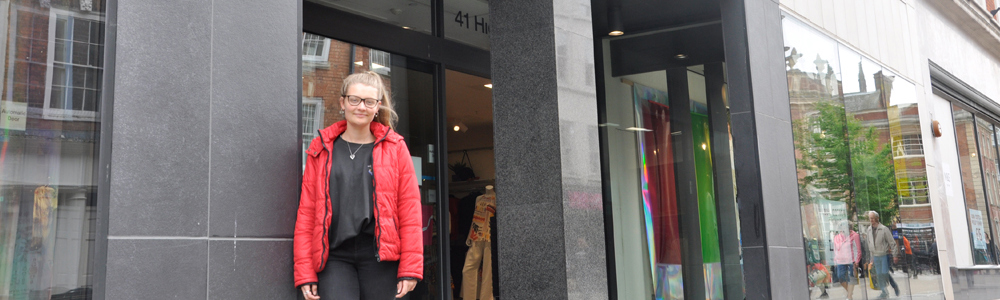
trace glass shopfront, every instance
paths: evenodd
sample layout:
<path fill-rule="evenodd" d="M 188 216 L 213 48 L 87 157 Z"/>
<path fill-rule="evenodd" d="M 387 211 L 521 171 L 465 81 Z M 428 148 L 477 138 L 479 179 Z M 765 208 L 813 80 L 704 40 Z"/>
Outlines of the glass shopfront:
<path fill-rule="evenodd" d="M 0 78 L 3 88 L 0 94 L 0 299 L 89 299 L 92 293 L 96 210 L 98 149 L 100 143 L 101 91 L 104 62 L 104 1 L 1 1 L 0 6 L 0 32 L 5 62 Z"/>
<path fill-rule="evenodd" d="M 788 15 L 783 20 L 786 66 L 796 158 L 806 263 L 811 298 L 826 297 L 833 299 L 874 299 L 882 293 L 917 299 L 940 299 L 943 294 L 937 255 L 937 238 L 934 234 L 919 116 L 916 87 L 900 76 Z M 980 187 L 974 199 L 981 199 L 984 192 Z M 978 163 L 969 174 L 979 174 Z M 870 215 L 876 215 L 877 224 L 870 221 Z M 966 129 L 972 130 L 972 118 Z"/>
<path fill-rule="evenodd" d="M 721 43 L 691 42 L 720 37 L 722 29 L 716 23 L 684 29 L 659 31 L 652 34 L 603 39 L 604 103 L 598 106 L 602 111 L 600 128 L 607 160 L 605 185 L 610 191 L 605 206 L 612 216 L 613 255 L 618 299 L 743 299 L 742 263 L 740 257 L 730 126 Z"/>

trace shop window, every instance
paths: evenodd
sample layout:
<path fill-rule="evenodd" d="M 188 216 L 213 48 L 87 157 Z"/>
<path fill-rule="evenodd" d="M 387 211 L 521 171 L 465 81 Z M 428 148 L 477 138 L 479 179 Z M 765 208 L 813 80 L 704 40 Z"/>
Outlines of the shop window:
<path fill-rule="evenodd" d="M 874 275 L 875 283 L 887 287 L 885 292 L 916 297 L 939 297 L 943 294 L 937 261 L 936 238 L 932 230 L 934 223 L 929 202 L 927 177 L 915 85 L 897 74 L 790 16 L 785 15 L 782 22 L 785 46 L 785 55 L 799 191 L 810 298 L 851 299 L 878 297 L 882 290 L 867 289 Z M 868 247 L 879 231 L 892 234 L 876 247 Z M 869 212 L 876 212 L 878 225 L 869 220 Z M 885 265 L 894 260 L 893 271 L 887 271 Z M 911 278 L 919 275 L 924 279 L 918 283 Z M 875 268 L 867 269 L 868 263 L 874 263 Z M 921 289 L 910 288 L 920 283 Z"/>
<path fill-rule="evenodd" d="M 93 253 L 99 236 L 95 222 L 100 214 L 97 209 L 99 148 L 102 144 L 98 112 L 101 102 L 104 33 L 103 2 L 80 1 L 45 1 L 43 6 L 22 1 L 8 1 L 0 6 L 0 19 L 7 34 L 0 42 L 0 49 L 4 49 L 4 93 L 0 102 L 0 143 L 3 149 L 0 158 L 0 283 L 0 299 L 91 299 L 94 276 L 93 266 L 104 264 L 104 259 Z"/>
<path fill-rule="evenodd" d="M 722 28 L 711 26 L 697 26 L 653 34 L 602 39 L 603 73 L 604 100 L 598 104 L 601 116 L 602 152 L 607 159 L 602 166 L 608 174 L 604 183 L 607 191 L 604 208 L 610 216 L 613 242 L 617 295 L 617 299 L 709 299 L 742 298 L 743 286 L 742 262 L 731 258 L 740 257 L 738 224 L 739 216 L 735 212 L 736 203 L 730 131 L 723 58 L 704 53 L 660 53 L 666 49 L 679 49 Z M 680 54 L 693 57 L 680 61 L 675 58 Z M 634 53 L 658 53 L 649 56 Z"/>
<path fill-rule="evenodd" d="M 493 131 L 492 92 L 489 79 L 448 69 L 445 73 L 445 93 L 447 124 L 447 148 L 448 160 L 449 200 L 448 215 L 451 222 L 449 258 L 451 265 L 451 285 L 445 285 L 451 299 L 493 299 L 500 296 L 497 244 L 502 229 L 496 221 L 495 215 L 482 209 L 502 210 L 508 202 L 499 197 L 490 202 L 488 188 L 496 183 L 495 160 Z M 503 187 L 496 187 L 501 194 Z"/>
<path fill-rule="evenodd" d="M 998 264 L 996 244 L 992 242 L 996 237 L 997 228 L 991 220 L 998 218 L 996 214 L 1000 195 L 1000 180 L 997 157 L 997 133 L 992 123 L 981 117 L 958 105 L 952 105 L 953 118 L 959 157 L 959 164 L 964 191 L 966 213 L 968 220 L 973 262 L 975 264 Z"/>

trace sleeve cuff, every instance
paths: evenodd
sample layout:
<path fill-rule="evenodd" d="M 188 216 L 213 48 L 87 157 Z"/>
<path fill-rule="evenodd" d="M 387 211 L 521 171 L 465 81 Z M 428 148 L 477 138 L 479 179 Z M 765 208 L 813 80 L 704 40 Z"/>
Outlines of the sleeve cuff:
<path fill-rule="evenodd" d="M 304 283 L 300 285 L 296 286 L 296 289 L 301 289 L 302 286 L 309 285 L 314 285 L 319 283 L 317 282 L 307 282 L 309 283 Z"/>
<path fill-rule="evenodd" d="M 415 277 L 401 277 L 397 279 L 400 281 L 405 280 L 415 280 L 419 282 L 421 280 Z"/>

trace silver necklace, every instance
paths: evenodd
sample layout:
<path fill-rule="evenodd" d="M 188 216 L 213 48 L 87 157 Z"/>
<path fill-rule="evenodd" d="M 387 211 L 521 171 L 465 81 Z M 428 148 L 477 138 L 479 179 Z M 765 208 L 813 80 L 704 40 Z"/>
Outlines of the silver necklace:
<path fill-rule="evenodd" d="M 348 149 L 350 154 L 350 159 L 354 160 L 355 158 L 355 154 L 366 144 L 360 144 L 359 148 L 356 150 L 350 150 L 351 144 L 349 141 L 348 143 L 345 139 L 345 141 L 348 145 Z"/>

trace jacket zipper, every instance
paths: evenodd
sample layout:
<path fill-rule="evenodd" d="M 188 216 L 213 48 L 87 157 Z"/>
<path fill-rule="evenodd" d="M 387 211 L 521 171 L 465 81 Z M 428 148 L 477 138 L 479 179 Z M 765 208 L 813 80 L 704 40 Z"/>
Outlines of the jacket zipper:
<path fill-rule="evenodd" d="M 327 159 L 324 166 L 324 171 L 326 175 L 325 184 L 326 185 L 325 192 L 326 198 L 324 203 L 325 207 L 322 223 L 323 223 L 323 239 L 327 240 L 326 244 L 322 242 L 323 250 L 321 258 L 321 267 L 325 266 L 325 262 L 328 255 L 327 249 L 329 241 L 328 236 L 327 216 L 329 213 L 330 198 L 329 189 L 329 183 L 330 177 L 329 166 L 331 157 L 331 153 L 324 141 L 321 131 L 317 131 L 321 142 L 323 144 L 323 148 L 327 153 Z"/>
<path fill-rule="evenodd" d="M 373 213 L 375 216 L 375 229 L 376 235 L 374 240 L 375 252 L 375 257 L 377 261 L 381 261 L 379 253 L 379 242 L 382 231 L 379 226 L 377 195 L 377 186 L 374 171 L 374 163 L 372 163 L 372 181 L 373 187 L 372 197 L 374 205 L 373 208 Z M 324 237 L 328 238 L 326 219 L 326 217 L 329 212 L 330 195 L 329 194 L 329 178 L 330 174 L 329 169 L 329 165 L 331 157 L 330 151 L 327 147 L 325 142 L 323 142 L 323 147 L 327 152 L 327 160 L 324 169 L 326 173 L 326 181 L 327 187 L 325 192 L 326 196 L 323 224 Z M 324 254 L 321 258 L 321 266 L 325 266 L 326 256 L 328 256 L 327 251 L 327 244 L 323 243 L 323 252 Z M 385 136 L 384 136 L 373 144 L 373 153 L 372 162 L 374 159 L 374 147 L 377 145 L 387 137 L 389 132 L 387 132 Z M 318 131 L 321 142 L 323 139 L 321 131 Z"/>
<path fill-rule="evenodd" d="M 377 182 L 376 177 L 374 173 L 374 162 L 372 164 L 372 184 L 373 186 L 372 197 L 374 205 L 373 208 L 373 212 L 375 215 L 376 236 L 374 240 L 375 252 L 375 257 L 378 262 L 381 261 L 379 253 L 379 242 L 381 235 L 382 231 L 379 225 L 379 216 L 377 198 Z M 388 136 L 392 129 L 389 129 L 384 136 L 373 144 L 373 152 L 372 161 L 374 161 L 374 151 L 375 147 Z"/>

